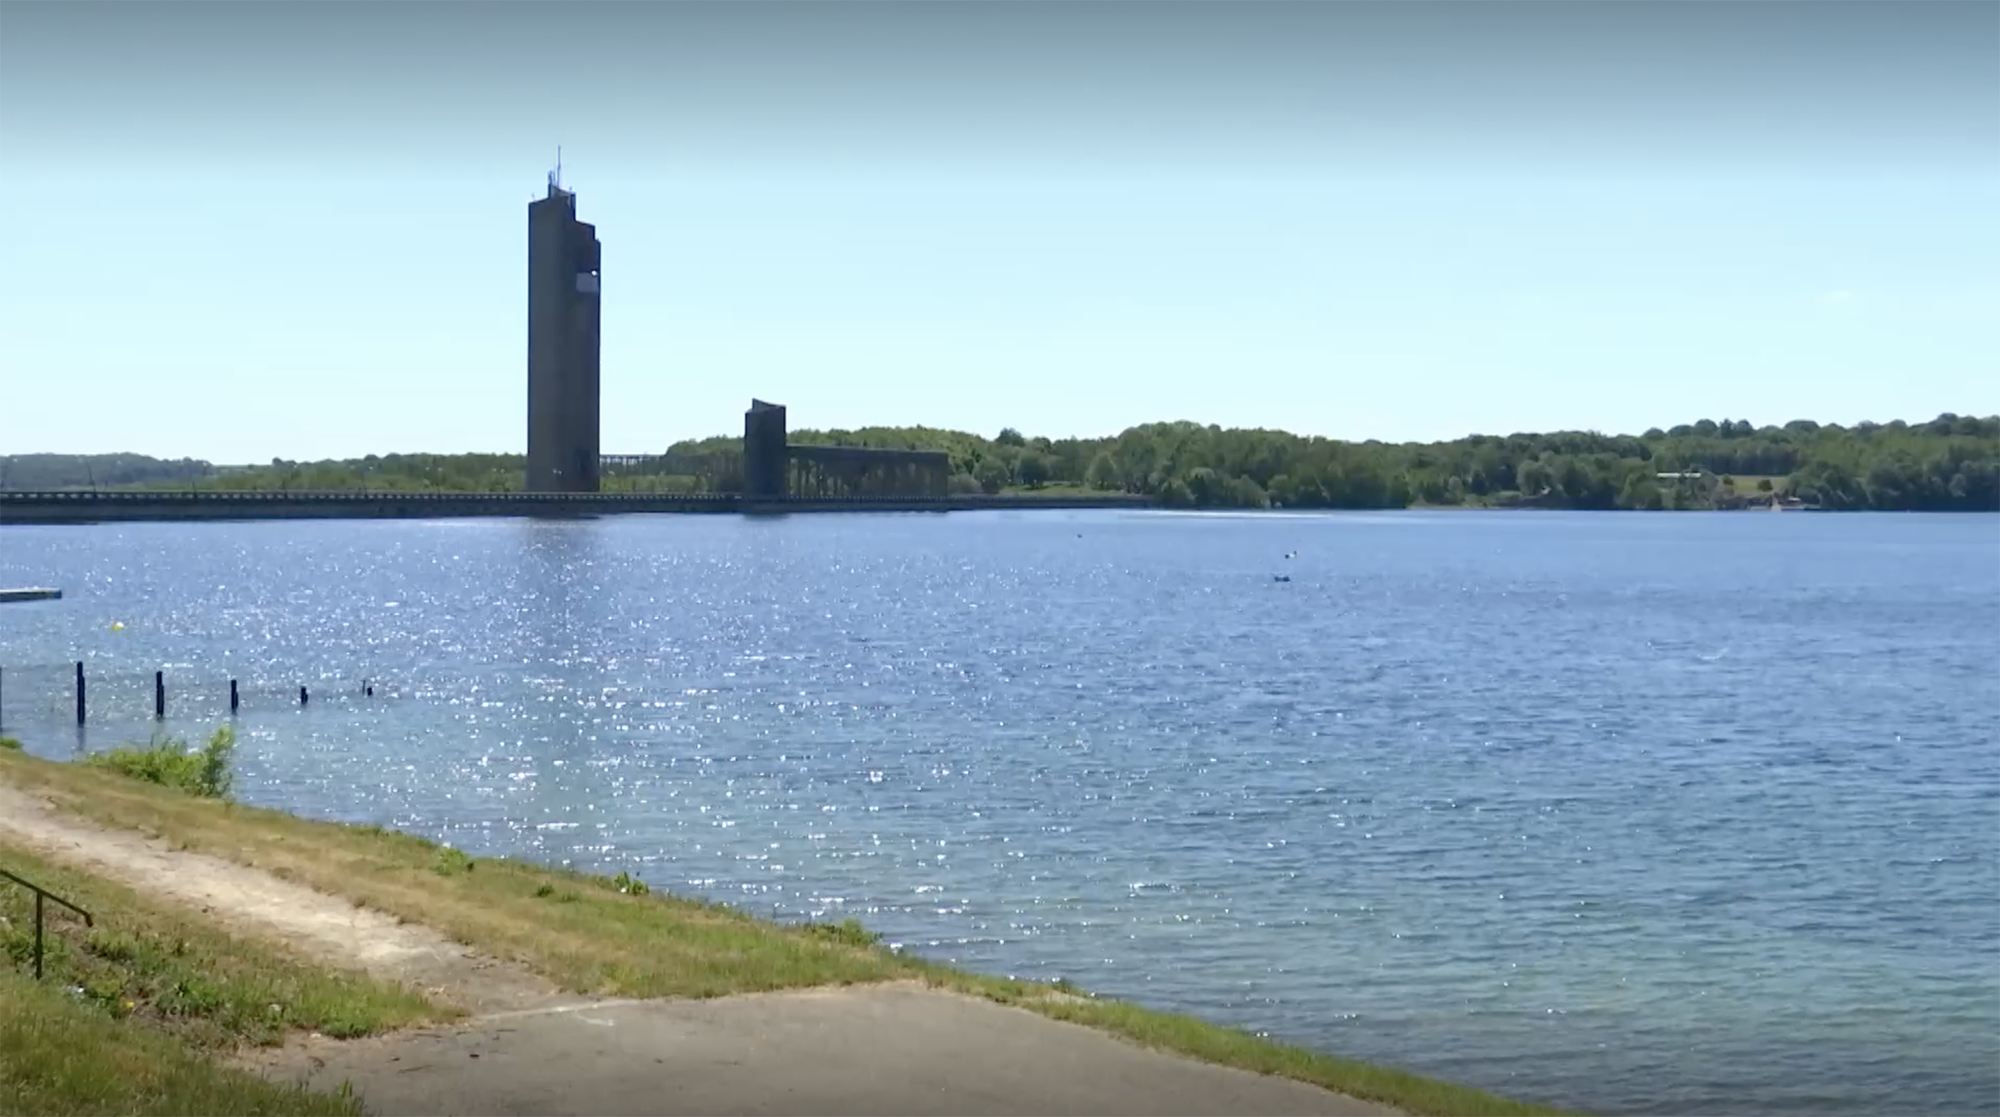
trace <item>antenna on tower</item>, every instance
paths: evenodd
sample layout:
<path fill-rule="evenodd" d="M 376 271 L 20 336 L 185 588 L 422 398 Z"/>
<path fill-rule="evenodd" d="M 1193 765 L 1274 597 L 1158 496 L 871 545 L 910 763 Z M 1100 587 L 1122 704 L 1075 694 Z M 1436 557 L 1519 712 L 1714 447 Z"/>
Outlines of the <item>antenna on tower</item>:
<path fill-rule="evenodd" d="M 556 165 L 555 170 L 556 178 L 556 182 L 559 188 L 561 184 L 561 148 L 559 144 L 557 150 Z"/>

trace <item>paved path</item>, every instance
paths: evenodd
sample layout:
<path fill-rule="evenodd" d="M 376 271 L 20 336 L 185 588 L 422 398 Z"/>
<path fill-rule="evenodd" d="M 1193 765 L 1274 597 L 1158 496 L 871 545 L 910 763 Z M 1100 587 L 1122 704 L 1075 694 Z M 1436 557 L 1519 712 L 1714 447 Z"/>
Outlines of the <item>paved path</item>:
<path fill-rule="evenodd" d="M 1312 1087 L 1141 1049 L 1106 1034 L 985 1001 L 905 983 L 701 1000 L 591 1001 L 562 995 L 537 976 L 475 954 L 433 932 L 232 862 L 181 851 L 133 832 L 101 829 L 9 787 L 0 786 L 0 833 L 142 891 L 198 908 L 237 931 L 278 939 L 322 960 L 409 983 L 475 1013 L 467 1022 L 352 1041 L 313 1037 L 278 1050 L 245 1053 L 244 1062 L 277 1079 L 303 1079 L 326 1089 L 350 1080 L 371 1112 L 381 1115 L 964 1114 L 1327 1114 L 1387 1114 L 1395 1111 Z"/>
<path fill-rule="evenodd" d="M 385 1117 L 426 1114 L 808 1115 L 1197 1114 L 1379 1114 L 1392 1112 L 1302 1084 L 1203 1064 L 1138 1048 L 1099 1032 L 988 1002 L 913 986 L 893 985 L 671 1002 L 631 1003 L 480 1019 L 468 1026 L 403 1033 L 381 1039 L 295 1046 L 263 1062 L 266 1072 L 329 1086 L 350 1079 L 372 1111 Z"/>

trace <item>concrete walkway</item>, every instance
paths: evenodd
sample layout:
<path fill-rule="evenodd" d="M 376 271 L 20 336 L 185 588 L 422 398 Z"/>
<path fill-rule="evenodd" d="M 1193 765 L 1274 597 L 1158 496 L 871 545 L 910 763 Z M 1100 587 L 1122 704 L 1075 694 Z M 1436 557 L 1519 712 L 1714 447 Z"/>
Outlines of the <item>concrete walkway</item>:
<path fill-rule="evenodd" d="M 1393 1112 L 1298 1083 L 1222 1068 L 1141 1049 L 1095 1031 L 987 1002 L 918 987 L 897 985 L 745 996 L 702 1001 L 632 1003 L 484 1018 L 466 1026 L 348 1042 L 316 1041 L 262 1060 L 265 1073 L 331 1087 L 349 1079 L 372 1111 L 385 1117 L 437 1114 L 775 1115 L 1232 1114 L 1379 1114 Z"/>

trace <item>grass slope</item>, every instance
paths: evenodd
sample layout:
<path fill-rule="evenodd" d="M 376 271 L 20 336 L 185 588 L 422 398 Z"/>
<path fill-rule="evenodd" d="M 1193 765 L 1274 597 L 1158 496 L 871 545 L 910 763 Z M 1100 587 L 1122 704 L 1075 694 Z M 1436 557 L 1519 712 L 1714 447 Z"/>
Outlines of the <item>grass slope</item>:
<path fill-rule="evenodd" d="M 0 881 L 0 1114 L 130 1113 L 358 1114 L 355 1099 L 277 1087 L 252 1076 L 216 1065 L 211 1057 L 244 1045 L 275 1044 L 296 1028 L 342 1037 L 368 1034 L 443 1015 L 412 992 L 359 975 L 322 968 L 262 942 L 230 936 L 197 913 L 148 899 L 114 882 L 58 865 L 9 840 L 0 837 L 0 866 L 92 912 L 94 928 L 58 904 L 45 904 L 43 981 L 32 980 L 33 894 L 10 881 Z"/>
<path fill-rule="evenodd" d="M 351 1094 L 315 1094 L 299 1088 L 278 1086 L 244 1072 L 221 1067 L 168 1036 L 116 1021 L 103 1012 L 64 993 L 60 986 L 0 967 L 0 1115 L 44 1117 L 97 1114 L 152 1115 L 230 1114 L 245 1117 L 357 1117 L 363 1111 Z"/>
<path fill-rule="evenodd" d="M 337 1037 L 359 1036 L 437 1017 L 438 1011 L 413 992 L 362 975 L 327 969 L 257 940 L 231 936 L 199 914 L 144 897 L 117 883 L 60 866 L 0 837 L 0 866 L 93 913 L 94 929 L 59 904 L 45 904 L 44 983 L 112 1017 L 171 1034 L 193 1048 L 218 1049 L 279 1043 L 288 1030 L 310 1030 Z M 32 973 L 33 894 L 10 881 L 0 884 L 0 968 Z"/>
<path fill-rule="evenodd" d="M 1259 1039 L 1236 1030 L 1115 1001 L 1079 996 L 1070 988 L 969 974 L 888 952 L 857 924 L 787 927 L 753 918 L 725 906 L 621 888 L 614 880 L 506 859 L 473 861 L 457 851 L 395 831 L 306 820 L 280 812 L 188 796 L 96 769 L 0 753 L 0 780 L 47 796 L 72 812 L 107 825 L 136 828 L 190 849 L 224 857 L 433 928 L 477 949 L 536 970 L 573 992 L 599 995 L 704 997 L 784 988 L 911 978 L 1112 1032 L 1138 1043 L 1229 1066 L 1296 1079 L 1419 1114 L 1489 1115 L 1555 1112 L 1471 1089 Z"/>

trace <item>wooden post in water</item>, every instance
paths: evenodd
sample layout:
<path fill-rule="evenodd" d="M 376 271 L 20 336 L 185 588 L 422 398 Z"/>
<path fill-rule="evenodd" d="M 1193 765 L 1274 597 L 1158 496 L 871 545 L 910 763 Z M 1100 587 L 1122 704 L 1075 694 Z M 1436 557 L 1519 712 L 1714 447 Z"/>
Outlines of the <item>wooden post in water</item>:
<path fill-rule="evenodd" d="M 163 720 L 165 716 L 166 702 L 163 670 L 156 670 L 155 683 L 155 712 L 156 720 Z"/>
<path fill-rule="evenodd" d="M 85 723 L 86 707 L 86 688 L 84 663 L 78 660 L 75 664 L 75 705 L 77 725 L 81 726 Z"/>
<path fill-rule="evenodd" d="M 239 704 L 238 687 L 238 683 L 236 679 L 232 678 L 229 685 L 229 706 L 232 717 L 237 713 Z"/>
<path fill-rule="evenodd" d="M 307 704 L 309 698 L 307 686 L 300 686 L 300 699 L 302 707 Z"/>

